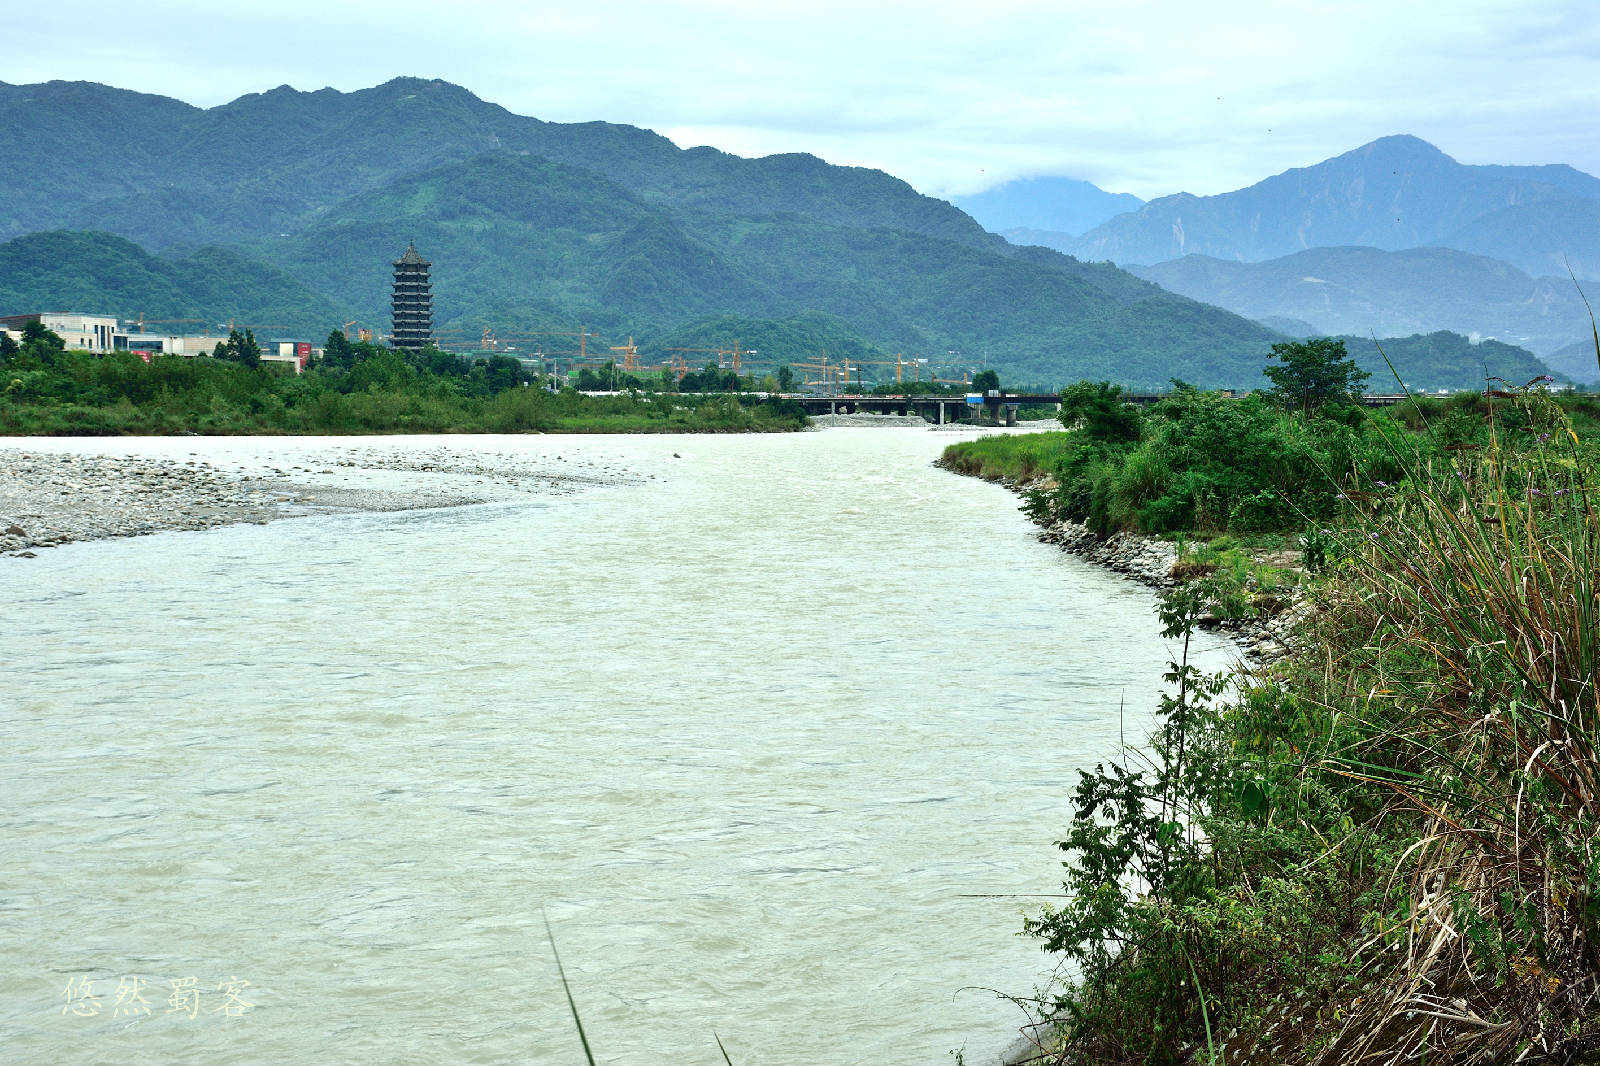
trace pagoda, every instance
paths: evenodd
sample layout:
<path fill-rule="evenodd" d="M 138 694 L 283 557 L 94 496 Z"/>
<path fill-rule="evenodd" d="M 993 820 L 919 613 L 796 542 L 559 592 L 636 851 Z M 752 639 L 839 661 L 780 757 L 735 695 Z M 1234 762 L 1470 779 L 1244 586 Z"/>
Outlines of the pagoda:
<path fill-rule="evenodd" d="M 422 258 L 411 241 L 402 257 L 393 263 L 392 319 L 391 343 L 395 348 L 419 349 L 432 342 L 432 312 L 430 262 Z"/>

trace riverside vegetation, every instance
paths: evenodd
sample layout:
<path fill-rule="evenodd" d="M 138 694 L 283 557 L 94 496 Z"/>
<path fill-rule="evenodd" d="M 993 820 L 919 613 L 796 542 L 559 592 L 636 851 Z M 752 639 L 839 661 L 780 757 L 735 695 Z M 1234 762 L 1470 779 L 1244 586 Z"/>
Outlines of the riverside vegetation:
<path fill-rule="evenodd" d="M 1040 1061 L 1063 1063 L 1222 1063 L 1589 1062 L 1600 1060 L 1600 555 L 1600 459 L 1592 400 L 1554 398 L 1537 383 L 1368 414 L 1332 395 L 1315 405 L 1293 389 L 1237 401 L 1183 387 L 1146 413 L 1121 404 L 1114 386 L 1081 384 L 1066 391 L 1063 418 L 1074 432 L 957 444 L 945 461 L 960 470 L 1037 484 L 1025 505 L 1037 520 L 1077 519 L 1104 533 L 1121 528 L 1259 548 L 1297 539 L 1311 613 L 1297 653 L 1264 671 L 1204 676 L 1179 652 L 1148 743 L 1082 773 L 1063 840 L 1066 902 L 1030 917 L 1025 930 L 1070 964 L 1075 977 L 1038 997 Z M 1160 606 L 1164 632 L 1185 648 L 1196 623 L 1227 601 L 1251 611 L 1237 587 L 1249 574 L 1195 564 Z"/>
<path fill-rule="evenodd" d="M 737 432 L 798 430 L 806 424 L 803 412 L 791 403 L 731 391 L 745 384 L 710 367 L 696 375 L 717 385 L 718 395 L 630 392 L 612 396 L 589 396 L 570 389 L 554 393 L 533 384 L 524 366 L 508 355 L 469 363 L 433 348 L 411 353 L 349 342 L 337 331 L 330 337 L 325 356 L 299 375 L 262 361 L 252 334 L 235 331 L 218 348 L 218 358 L 154 357 L 148 364 L 135 353 L 96 354 L 65 350 L 59 336 L 31 322 L 20 345 L 8 338 L 0 345 L 0 433 L 14 435 L 433 433 L 446 432 Z"/>

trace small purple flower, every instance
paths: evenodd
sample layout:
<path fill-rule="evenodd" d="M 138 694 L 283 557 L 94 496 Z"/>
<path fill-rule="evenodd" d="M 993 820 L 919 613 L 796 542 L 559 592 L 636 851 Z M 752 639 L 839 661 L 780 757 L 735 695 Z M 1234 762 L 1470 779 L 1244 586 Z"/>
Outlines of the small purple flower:
<path fill-rule="evenodd" d="M 1541 443 L 1550 439 L 1551 435 L 1548 431 L 1539 435 L 1537 439 Z"/>
<path fill-rule="evenodd" d="M 1326 536 L 1332 536 L 1333 532 L 1331 529 L 1321 529 L 1319 534 Z"/>
<path fill-rule="evenodd" d="M 1459 471 L 1455 471 L 1454 474 L 1455 477 L 1460 480 L 1466 480 L 1466 475 Z"/>
<path fill-rule="evenodd" d="M 1545 494 L 1541 491 L 1535 488 L 1528 488 L 1528 494 L 1533 497 L 1543 497 Z"/>
<path fill-rule="evenodd" d="M 1346 500 L 1347 498 L 1346 494 L 1342 493 L 1338 493 L 1335 498 L 1337 500 Z"/>
<path fill-rule="evenodd" d="M 1389 484 L 1385 481 L 1381 480 L 1376 480 L 1375 483 L 1378 487 L 1383 488 L 1387 488 Z"/>

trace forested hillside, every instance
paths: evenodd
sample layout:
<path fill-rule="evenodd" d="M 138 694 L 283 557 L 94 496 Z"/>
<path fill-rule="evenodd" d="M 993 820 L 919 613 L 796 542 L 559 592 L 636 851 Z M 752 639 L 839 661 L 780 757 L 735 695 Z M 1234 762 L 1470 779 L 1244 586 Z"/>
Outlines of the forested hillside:
<path fill-rule="evenodd" d="M 26 164 L 0 172 L 0 238 L 52 228 L 92 228 L 127 236 L 155 250 L 298 233 L 348 197 L 385 186 L 398 177 L 494 151 L 531 155 L 591 171 L 653 203 L 736 214 L 795 213 L 841 225 L 908 229 L 978 247 L 1002 243 L 948 203 L 919 195 L 903 182 L 879 171 L 831 166 L 807 155 L 746 159 L 707 148 L 683 150 L 653 131 L 609 123 L 558 124 L 517 115 L 444 81 L 399 77 L 377 87 L 346 94 L 329 89 L 303 93 L 286 86 L 204 110 L 168 99 L 89 83 L 0 84 L 0 154 Z M 64 137 L 93 145 L 117 144 L 117 150 L 86 152 L 68 168 L 46 161 L 26 146 Z"/>
<path fill-rule="evenodd" d="M 0 233 L 35 232 L 65 225 L 114 232 L 175 258 L 167 276 L 176 283 L 190 250 L 219 244 L 285 275 L 271 300 L 298 299 L 329 328 L 351 317 L 381 330 L 387 319 L 389 263 L 412 239 L 433 263 L 437 329 L 458 336 L 586 329 L 602 334 L 606 347 L 635 335 L 646 358 L 659 359 L 675 338 L 717 320 L 782 323 L 820 314 L 846 349 L 934 356 L 949 368 L 995 366 L 1009 379 L 1053 383 L 1095 374 L 1152 386 L 1175 376 L 1222 385 L 1254 385 L 1273 332 L 1237 316 L 1168 294 L 1113 268 L 1006 244 L 960 211 L 878 171 L 834 166 L 801 154 L 747 160 L 710 149 L 683 150 L 650 131 L 605 123 L 557 124 L 516 116 L 446 82 L 399 79 L 361 93 L 270 91 L 207 110 L 92 84 L 0 86 L 0 126 L 15 147 L 51 131 L 82 129 L 142 146 L 123 155 L 91 156 L 69 174 L 0 175 Z M 81 285 L 63 276 L 76 255 L 61 259 L 52 288 L 26 290 L 26 304 L 86 304 L 104 274 L 87 248 Z M 816 359 L 821 351 L 787 349 L 813 331 L 776 328 L 773 358 Z M 212 310 L 207 291 L 170 298 L 172 307 Z M 273 322 L 303 321 L 280 310 Z"/>
<path fill-rule="evenodd" d="M 707 148 L 681 149 L 653 132 L 609 123 L 559 124 L 518 116 L 445 82 L 400 79 L 360 92 L 274 90 L 208 109 L 82 82 L 0 87 L 0 149 L 25 163 L 0 173 L 0 235 L 32 234 L 7 246 L 1 293 L 9 310 L 76 309 L 164 319 L 250 320 L 317 337 L 351 319 L 382 333 L 388 323 L 389 264 L 412 240 L 433 263 L 436 331 L 463 344 L 480 336 L 591 331 L 599 356 L 633 336 L 646 363 L 663 361 L 672 347 L 757 346 L 762 364 L 816 360 L 824 352 L 926 357 L 953 373 L 992 366 L 1007 380 L 1052 385 L 1088 377 L 1156 388 L 1175 378 L 1218 387 L 1256 387 L 1275 332 L 1251 320 L 1161 289 L 1111 266 L 1006 243 L 958 210 L 878 171 L 834 166 L 803 154 L 744 159 Z M 64 136 L 120 146 L 66 166 L 39 164 L 27 144 Z M 102 235 L 43 233 L 67 226 L 133 238 L 158 256 Z"/>
<path fill-rule="evenodd" d="M 1366 388 L 1373 393 L 1398 393 L 1402 384 L 1412 391 L 1500 389 L 1506 383 L 1520 387 L 1551 371 L 1546 363 L 1521 348 L 1493 340 L 1474 342 L 1462 335 L 1444 330 L 1430 333 L 1376 340 L 1370 335 L 1340 337 L 1358 367 L 1371 375 Z"/>
<path fill-rule="evenodd" d="M 1316 248 L 1276 259 L 1253 263 L 1193 255 L 1161 264 L 1130 267 L 1131 271 L 1172 291 L 1260 320 L 1299 319 L 1318 332 L 1383 337 L 1450 329 L 1460 332 L 1470 327 L 1480 334 L 1542 354 L 1554 351 L 1589 330 L 1589 318 L 1579 289 L 1569 278 L 1533 278 L 1505 262 L 1446 248 L 1422 248 L 1388 252 L 1373 247 Z"/>
<path fill-rule="evenodd" d="M 162 321 L 149 327 L 155 333 L 202 333 L 232 321 L 283 327 L 280 332 L 318 338 L 345 320 L 341 305 L 312 290 L 283 271 L 226 248 L 208 247 L 176 260 L 152 255 L 132 242 L 104 233 L 55 232 L 28 235 L 0 244 L 0 307 L 17 311 L 70 310 L 110 314 L 128 320 Z"/>

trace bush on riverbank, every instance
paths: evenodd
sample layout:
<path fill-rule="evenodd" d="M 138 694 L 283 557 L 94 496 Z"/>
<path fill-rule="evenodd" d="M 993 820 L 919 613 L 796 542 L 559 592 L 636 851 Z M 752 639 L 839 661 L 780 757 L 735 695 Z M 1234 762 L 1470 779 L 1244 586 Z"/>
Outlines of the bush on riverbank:
<path fill-rule="evenodd" d="M 148 365 L 136 354 L 23 350 L 0 365 L 0 435 L 265 434 L 434 433 L 453 432 L 741 432 L 798 430 L 806 424 L 803 411 L 782 401 L 733 395 L 691 396 L 640 394 L 590 396 L 568 390 L 552 394 L 487 365 L 464 374 L 438 374 L 424 361 L 384 351 L 349 368 L 326 364 L 296 375 L 274 365 L 251 367 L 217 359 L 156 356 Z"/>
<path fill-rule="evenodd" d="M 1149 747 L 1082 775 L 1066 840 L 1068 902 L 1030 921 L 1029 929 L 1078 965 L 1081 977 L 1045 1005 L 1059 1015 L 1070 1048 L 1058 1061 L 1177 1063 L 1195 1057 L 1231 1063 L 1578 1062 L 1600 1057 L 1600 559 L 1600 451 L 1545 392 L 1489 396 L 1475 425 L 1451 425 L 1426 408 L 1371 422 L 1389 478 L 1358 462 L 1341 500 L 1330 485 L 1326 567 L 1311 592 L 1320 607 L 1306 651 L 1263 677 L 1225 683 L 1199 676 L 1179 658 Z M 1185 637 L 1218 590 L 1205 578 L 1179 589 L 1162 608 L 1169 634 Z"/>
<path fill-rule="evenodd" d="M 1405 435 L 1428 456 L 1439 459 L 1463 447 L 1487 444 L 1491 410 L 1503 429 L 1516 429 L 1525 415 L 1494 395 L 1464 394 L 1444 400 L 1420 399 L 1386 411 L 1337 406 L 1312 419 L 1284 410 L 1263 394 L 1237 399 L 1182 387 L 1143 413 L 1116 400 L 1114 386 L 1081 384 L 1068 389 L 1063 418 L 1077 426 L 1072 432 L 993 436 L 949 446 L 940 462 L 961 473 L 1032 487 L 1026 509 L 1038 522 L 1078 521 L 1102 536 L 1125 530 L 1157 535 L 1185 534 L 1202 537 L 1229 534 L 1254 539 L 1321 529 L 1337 511 L 1340 486 L 1355 481 L 1394 483 L 1409 476 L 1388 442 Z M 1600 400 L 1574 395 L 1559 400 L 1574 426 L 1587 436 L 1600 428 Z M 1127 413 L 1118 422 L 1107 412 L 1118 407 Z"/>

